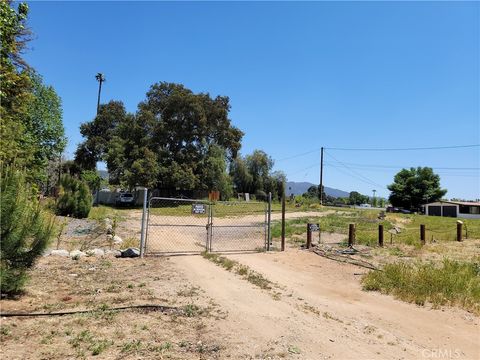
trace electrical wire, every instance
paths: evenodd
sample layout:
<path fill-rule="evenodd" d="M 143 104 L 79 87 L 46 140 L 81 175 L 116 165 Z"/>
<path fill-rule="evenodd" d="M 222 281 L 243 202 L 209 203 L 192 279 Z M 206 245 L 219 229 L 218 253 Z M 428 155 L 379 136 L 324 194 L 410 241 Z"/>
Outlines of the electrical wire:
<path fill-rule="evenodd" d="M 467 145 L 457 145 L 445 146 L 425 147 L 421 147 L 399 148 L 323 148 L 325 149 L 339 151 L 407 151 L 430 150 L 435 150 L 454 149 L 465 148 L 480 147 L 480 144 L 471 144 Z"/>

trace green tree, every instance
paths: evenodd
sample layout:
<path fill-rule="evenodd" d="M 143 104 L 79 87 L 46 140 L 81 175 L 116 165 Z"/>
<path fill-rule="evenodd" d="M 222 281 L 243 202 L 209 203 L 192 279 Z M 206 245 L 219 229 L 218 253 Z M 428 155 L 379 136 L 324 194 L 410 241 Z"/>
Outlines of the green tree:
<path fill-rule="evenodd" d="M 37 201 L 36 192 L 32 191 L 32 187 L 27 184 L 25 173 L 2 166 L 1 171 L 0 196 L 1 200 L 0 271 L 0 287 L 2 295 L 13 295 L 21 291 L 27 278 L 26 273 L 47 246 L 53 234 L 53 220 L 42 209 Z"/>
<path fill-rule="evenodd" d="M 62 175 L 60 182 L 59 195 L 56 204 L 56 213 L 59 215 L 68 216 L 72 216 L 76 218 L 83 218 L 87 217 L 91 208 L 93 197 L 86 183 L 67 174 Z"/>
<path fill-rule="evenodd" d="M 247 155 L 245 159 L 246 165 L 250 174 L 252 177 L 252 181 L 250 191 L 251 193 L 268 192 L 264 190 L 267 190 L 265 186 L 269 180 L 270 172 L 273 167 L 274 163 L 271 157 L 267 155 L 264 151 L 260 150 L 255 150 L 251 155 Z"/>
<path fill-rule="evenodd" d="M 26 134 L 25 138 L 33 152 L 33 158 L 29 165 L 29 174 L 35 181 L 40 182 L 45 186 L 47 172 L 48 162 L 54 159 L 58 159 L 64 150 L 66 145 L 66 139 L 62 119 L 62 111 L 61 100 L 52 87 L 44 84 L 40 75 L 31 72 L 32 90 L 32 96 L 28 104 L 27 111 L 23 122 Z"/>
<path fill-rule="evenodd" d="M 247 193 L 251 191 L 253 179 L 247 167 L 247 165 L 243 157 L 239 156 L 233 160 L 230 165 L 230 174 L 232 178 L 234 189 L 239 193 Z"/>
<path fill-rule="evenodd" d="M 363 195 L 355 191 L 351 191 L 349 195 L 349 199 L 348 203 L 351 205 L 357 205 L 364 204 L 369 202 L 369 197 L 365 195 Z"/>
<path fill-rule="evenodd" d="M 151 86 L 144 101 L 140 103 L 136 114 L 128 114 L 121 102 L 111 102 L 100 107 L 99 113 L 94 120 L 81 126 L 81 133 L 86 139 L 77 149 L 75 160 L 83 169 L 94 169 L 97 161 L 106 160 L 111 182 L 131 186 L 138 185 L 168 189 L 180 189 L 185 190 L 206 189 L 212 186 L 204 176 L 203 164 L 213 165 L 210 152 L 211 147 L 219 147 L 225 155 L 226 161 L 231 161 L 236 157 L 241 144 L 242 132 L 231 124 L 228 114 L 230 107 L 228 97 L 218 96 L 212 99 L 209 94 L 196 94 L 182 85 L 170 83 L 158 83 Z"/>
<path fill-rule="evenodd" d="M 426 167 L 416 167 L 418 168 L 403 169 L 395 175 L 393 183 L 387 186 L 391 193 L 389 197 L 389 201 L 393 206 L 400 207 L 411 210 L 418 210 L 423 203 L 430 202 L 434 202 L 439 200 L 447 193 L 447 189 L 441 189 L 440 184 L 440 176 L 434 173 L 432 168 Z"/>
<path fill-rule="evenodd" d="M 28 4 L 19 2 L 17 9 L 13 6 L 13 2 L 2 0 L 0 4 L 0 36 L 1 40 L 0 55 L 0 148 L 0 164 L 15 164 L 19 166 L 25 166 L 33 157 L 33 150 L 26 141 L 25 127 L 21 119 L 25 118 L 31 98 L 31 81 L 29 75 L 29 67 L 22 57 L 22 53 L 30 39 L 30 32 L 27 26 Z"/>

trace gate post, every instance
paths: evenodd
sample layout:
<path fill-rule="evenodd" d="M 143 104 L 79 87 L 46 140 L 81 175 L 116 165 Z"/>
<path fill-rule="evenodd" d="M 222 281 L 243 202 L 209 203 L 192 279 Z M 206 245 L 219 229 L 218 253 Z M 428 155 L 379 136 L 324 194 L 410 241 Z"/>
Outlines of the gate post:
<path fill-rule="evenodd" d="M 269 192 L 268 197 L 268 207 L 267 222 L 268 220 L 267 229 L 267 251 L 270 251 L 271 235 L 271 210 L 272 196 L 271 192 Z"/>
<path fill-rule="evenodd" d="M 145 188 L 144 189 L 143 210 L 141 224 L 141 229 L 140 250 L 140 257 L 142 258 L 144 257 L 145 245 L 145 236 L 146 228 L 145 230 L 146 223 L 147 203 L 148 194 L 148 190 L 149 189 Z"/>

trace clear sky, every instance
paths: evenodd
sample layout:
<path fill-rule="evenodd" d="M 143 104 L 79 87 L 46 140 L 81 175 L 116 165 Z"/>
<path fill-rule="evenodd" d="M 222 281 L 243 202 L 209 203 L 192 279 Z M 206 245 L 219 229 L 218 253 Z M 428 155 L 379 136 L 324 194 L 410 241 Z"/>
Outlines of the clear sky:
<path fill-rule="evenodd" d="M 123 101 L 129 111 L 134 112 L 151 84 L 161 81 L 178 82 L 195 91 L 231 97 L 231 122 L 245 132 L 242 154 L 261 148 L 276 160 L 276 169 L 285 171 L 289 180 L 319 183 L 319 148 L 401 148 L 480 144 L 480 4 L 476 2 L 337 2 L 197 3 L 125 2 L 32 2 L 29 23 L 35 35 L 25 59 L 43 76 L 46 83 L 53 85 L 63 100 L 64 122 L 69 140 L 67 155 L 71 157 L 80 140 L 79 125 L 95 116 L 98 84 L 94 77 L 97 72 L 105 73 L 107 81 L 103 86 L 102 103 L 114 99 Z M 348 191 L 356 190 L 366 194 L 388 195 L 386 188 L 397 171 L 406 166 L 431 166 L 440 174 L 443 187 L 448 189 L 447 197 L 480 198 L 480 147 L 415 151 L 353 151 L 325 150 L 324 185 Z"/>

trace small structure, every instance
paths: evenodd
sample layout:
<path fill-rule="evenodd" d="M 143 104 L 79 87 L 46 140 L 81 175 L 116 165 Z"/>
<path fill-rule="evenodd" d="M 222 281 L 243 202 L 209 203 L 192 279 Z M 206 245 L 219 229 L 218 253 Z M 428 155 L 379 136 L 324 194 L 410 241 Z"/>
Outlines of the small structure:
<path fill-rule="evenodd" d="M 455 217 L 471 219 L 480 219 L 480 202 L 472 202 L 450 201 L 439 201 L 434 203 L 424 204 L 424 211 L 426 215 L 434 216 Z"/>

